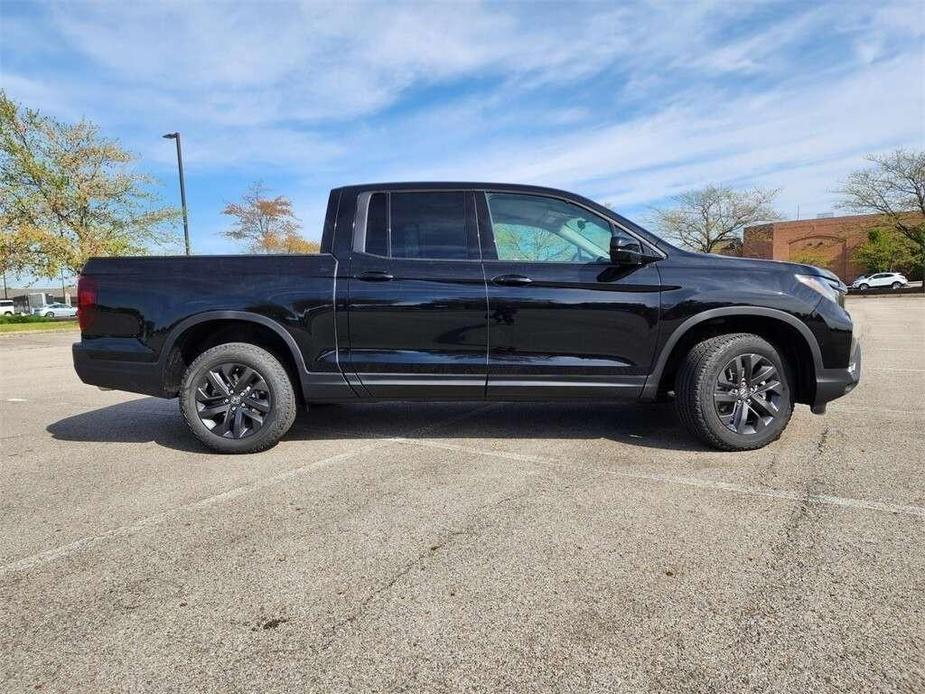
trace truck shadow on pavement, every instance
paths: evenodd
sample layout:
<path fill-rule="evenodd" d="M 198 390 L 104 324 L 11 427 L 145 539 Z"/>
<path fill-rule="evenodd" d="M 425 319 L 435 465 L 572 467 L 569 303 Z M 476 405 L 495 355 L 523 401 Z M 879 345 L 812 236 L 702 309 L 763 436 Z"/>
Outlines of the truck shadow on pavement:
<path fill-rule="evenodd" d="M 283 441 L 354 439 L 376 439 L 392 437 L 439 439 L 568 439 L 585 440 L 604 439 L 633 446 L 685 451 L 704 451 L 708 449 L 684 430 L 670 404 L 532 403 L 394 403 L 314 406 L 301 413 Z M 179 412 L 176 400 L 141 398 L 101 408 L 62 419 L 47 426 L 47 431 L 57 440 L 108 443 L 154 443 L 167 448 L 194 453 L 208 452 L 187 429 Z"/>

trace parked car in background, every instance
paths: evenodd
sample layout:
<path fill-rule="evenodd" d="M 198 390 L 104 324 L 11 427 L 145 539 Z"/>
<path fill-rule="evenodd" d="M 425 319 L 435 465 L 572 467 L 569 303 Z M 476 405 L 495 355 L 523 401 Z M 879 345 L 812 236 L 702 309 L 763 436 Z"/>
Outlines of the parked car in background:
<path fill-rule="evenodd" d="M 908 285 L 908 280 L 903 274 L 896 272 L 883 272 L 874 274 L 867 276 L 861 276 L 852 283 L 851 287 L 863 291 L 872 288 L 876 288 L 889 287 L 893 289 L 898 289 Z"/>
<path fill-rule="evenodd" d="M 833 273 L 808 265 L 695 253 L 677 248 L 605 207 L 565 191 L 521 185 L 480 183 L 390 183 L 339 188 L 331 192 L 318 255 L 93 257 L 83 266 L 78 285 L 81 338 L 72 348 L 77 375 L 87 384 L 178 399 L 191 432 L 212 450 L 253 453 L 271 447 L 292 425 L 298 407 L 315 403 L 415 400 L 521 401 L 525 400 L 658 401 L 674 397 L 682 423 L 708 444 L 724 450 L 754 450 L 780 437 L 797 402 L 810 405 L 814 414 L 855 387 L 860 376 L 860 349 L 843 302 L 846 288 Z"/>
<path fill-rule="evenodd" d="M 33 315 L 40 315 L 49 318 L 74 318 L 77 314 L 77 308 L 63 303 L 53 303 L 33 309 Z"/>
<path fill-rule="evenodd" d="M 4 315 L 11 316 L 15 314 L 14 303 L 12 300 L 7 300 L 3 299 L 5 300 L 0 300 L 0 314 Z"/>

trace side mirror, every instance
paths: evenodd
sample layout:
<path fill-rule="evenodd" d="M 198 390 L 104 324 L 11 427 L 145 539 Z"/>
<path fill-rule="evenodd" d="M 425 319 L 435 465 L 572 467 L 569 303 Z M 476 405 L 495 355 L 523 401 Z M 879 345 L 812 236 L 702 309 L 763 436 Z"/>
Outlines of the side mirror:
<path fill-rule="evenodd" d="M 611 262 L 617 265 L 630 266 L 643 264 L 645 262 L 641 245 L 638 241 L 632 241 L 613 236 L 610 241 L 610 254 Z"/>

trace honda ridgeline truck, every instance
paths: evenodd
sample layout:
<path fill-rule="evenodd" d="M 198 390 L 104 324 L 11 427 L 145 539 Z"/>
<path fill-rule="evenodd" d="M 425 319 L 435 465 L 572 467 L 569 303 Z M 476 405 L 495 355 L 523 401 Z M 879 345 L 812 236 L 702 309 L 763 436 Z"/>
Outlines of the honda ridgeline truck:
<path fill-rule="evenodd" d="M 603 206 L 565 191 L 522 185 L 474 183 L 391 183 L 342 187 L 330 192 L 320 254 L 93 258 L 86 263 L 78 283 L 81 340 L 72 347 L 76 373 L 87 384 L 179 400 L 180 410 L 192 433 L 210 449 L 230 453 L 257 452 L 273 446 L 291 427 L 298 408 L 320 403 L 404 400 L 653 402 L 673 398 L 681 421 L 696 437 L 721 450 L 747 450 L 763 446 L 781 436 L 796 403 L 807 403 L 816 414 L 858 384 L 861 355 L 843 299 L 846 287 L 830 272 L 807 265 L 699 254 L 677 248 Z"/>

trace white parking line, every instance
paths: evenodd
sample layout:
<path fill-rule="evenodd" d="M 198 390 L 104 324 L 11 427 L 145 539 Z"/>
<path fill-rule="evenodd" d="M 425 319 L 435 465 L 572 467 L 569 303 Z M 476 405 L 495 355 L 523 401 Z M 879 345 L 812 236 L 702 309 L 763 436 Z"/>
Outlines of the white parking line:
<path fill-rule="evenodd" d="M 832 412 L 837 413 L 872 413 L 879 414 L 925 416 L 925 409 L 894 409 L 871 407 L 854 407 L 839 404 L 828 407 L 827 414 Z"/>
<path fill-rule="evenodd" d="M 387 438 L 377 440 L 373 443 L 334 455 L 233 488 L 221 493 L 144 517 L 132 523 L 97 534 L 83 537 L 70 543 L 34 554 L 0 566 L 0 576 L 13 572 L 27 570 L 66 557 L 110 539 L 129 536 L 148 527 L 156 525 L 190 511 L 210 508 L 253 492 L 277 485 L 312 470 L 346 460 L 395 443 L 394 439 Z M 417 429 L 415 433 L 422 434 L 448 424 L 463 420 L 497 406 L 497 404 L 490 404 L 436 422 Z"/>
<path fill-rule="evenodd" d="M 644 473 L 638 473 L 595 466 L 580 466 L 584 470 L 591 470 L 615 476 L 638 480 L 694 487 L 749 496 L 764 497 L 792 501 L 800 501 L 805 500 L 812 503 L 908 515 L 925 518 L 925 507 L 895 504 L 863 499 L 847 498 L 821 494 L 806 495 L 800 492 L 756 487 L 713 480 Z M 399 443 L 450 450 L 476 455 L 490 456 L 562 468 L 574 469 L 580 464 L 563 460 L 532 455 L 473 448 L 429 440 L 396 437 L 391 439 Z"/>
<path fill-rule="evenodd" d="M 142 518 L 132 523 L 97 534 L 83 537 L 73 542 L 28 556 L 0 566 L 0 577 L 13 572 L 28 570 L 69 556 L 111 539 L 130 536 L 144 529 L 180 516 L 187 512 L 210 508 L 260 490 L 274 486 L 310 471 L 337 463 L 394 444 L 399 444 L 455 451 L 480 456 L 488 456 L 540 465 L 574 469 L 578 463 L 535 455 L 475 448 L 425 439 L 401 437 L 390 437 L 248 483 L 208 497 Z M 869 510 L 925 518 L 925 508 L 914 506 L 817 494 L 807 495 L 794 491 L 763 488 L 719 481 L 677 476 L 630 472 L 597 466 L 583 466 L 583 470 L 590 470 L 628 479 L 693 487 L 719 492 L 792 501 L 803 501 L 846 508 Z M 419 429 L 415 432 L 422 434 L 450 423 L 462 420 L 498 405 L 488 405 L 435 423 Z"/>
<path fill-rule="evenodd" d="M 382 443 L 362 447 L 336 455 L 243 485 L 203 499 L 142 518 L 135 522 L 124 526 L 120 526 L 99 534 L 83 537 L 73 542 L 23 558 L 0 567 L 0 576 L 13 572 L 27 570 L 65 557 L 98 544 L 109 539 L 129 536 L 143 529 L 160 523 L 187 512 L 207 508 L 280 483 L 313 469 L 348 459 L 380 447 Z"/>
<path fill-rule="evenodd" d="M 885 351 L 906 352 L 911 352 L 920 353 L 923 351 L 923 347 L 915 348 L 888 348 L 878 347 L 875 351 L 881 352 Z"/>

